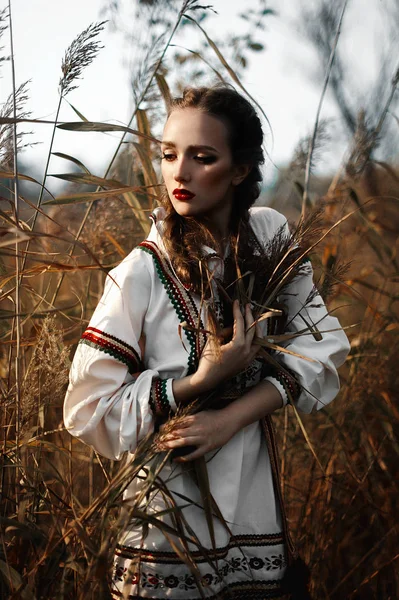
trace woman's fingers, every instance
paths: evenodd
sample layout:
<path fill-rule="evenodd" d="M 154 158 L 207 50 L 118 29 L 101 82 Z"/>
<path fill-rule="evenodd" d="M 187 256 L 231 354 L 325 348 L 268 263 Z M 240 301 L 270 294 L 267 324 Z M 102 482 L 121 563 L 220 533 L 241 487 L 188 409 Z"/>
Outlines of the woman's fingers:
<path fill-rule="evenodd" d="M 222 447 L 230 440 L 236 429 L 226 420 L 223 411 L 202 411 L 197 414 L 186 418 L 194 418 L 192 426 L 186 429 L 179 429 L 167 435 L 161 440 L 159 445 L 161 450 L 166 451 L 172 451 L 172 459 L 184 462 L 200 457 L 211 451 Z"/>
<path fill-rule="evenodd" d="M 259 321 L 257 319 L 255 327 L 256 335 L 258 337 L 262 337 L 262 331 L 261 326 Z"/>
<path fill-rule="evenodd" d="M 184 446 L 191 445 L 198 445 L 198 438 L 194 436 L 190 436 L 186 437 L 181 437 L 174 439 L 164 440 L 163 444 L 167 449 L 171 449 Z"/>
<path fill-rule="evenodd" d="M 251 345 L 255 335 L 256 331 L 256 327 L 254 324 L 254 319 L 251 308 L 249 303 L 248 303 L 245 308 L 245 313 L 246 335 L 246 342 L 248 342 L 250 346 Z"/>
<path fill-rule="evenodd" d="M 256 332 L 255 322 L 250 305 L 245 305 L 244 314 L 241 313 L 239 302 L 236 299 L 233 304 L 233 314 L 234 320 L 233 331 L 233 335 L 231 340 L 218 346 L 214 343 L 214 340 L 210 337 L 202 353 L 196 375 L 196 379 L 203 384 L 206 382 L 207 389 L 211 389 L 221 383 L 230 379 L 247 367 L 256 355 L 259 349 L 253 343 Z"/>
<path fill-rule="evenodd" d="M 234 328 L 233 339 L 236 340 L 242 337 L 246 340 L 252 340 L 255 334 L 255 326 L 253 326 L 255 321 L 252 312 L 250 304 L 248 302 L 245 306 L 244 312 L 244 316 L 243 318 L 239 304 L 236 299 L 233 304 Z"/>
<path fill-rule="evenodd" d="M 174 432 L 175 433 L 180 431 L 180 429 L 185 429 L 192 426 L 195 422 L 195 415 L 188 415 L 180 420 L 179 418 L 179 421 Z"/>
<path fill-rule="evenodd" d="M 244 338 L 245 334 L 245 328 L 244 321 L 239 304 L 238 300 L 233 301 L 233 315 L 234 319 L 233 332 L 233 336 L 232 341 L 240 341 Z"/>
<path fill-rule="evenodd" d="M 238 301 L 236 300 L 233 305 L 234 325 L 234 334 L 229 346 L 236 346 L 240 351 L 240 356 L 244 359 L 245 365 L 251 362 L 258 352 L 259 346 L 252 344 L 256 335 L 260 335 L 260 328 L 258 323 L 255 322 L 250 303 L 246 304 L 243 317 Z"/>

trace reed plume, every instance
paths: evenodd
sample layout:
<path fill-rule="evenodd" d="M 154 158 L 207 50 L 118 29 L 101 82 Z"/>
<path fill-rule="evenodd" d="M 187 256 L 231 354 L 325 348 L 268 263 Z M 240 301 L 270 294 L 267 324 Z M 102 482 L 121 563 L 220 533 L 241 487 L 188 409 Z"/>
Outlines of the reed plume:
<path fill-rule="evenodd" d="M 78 87 L 77 80 L 81 78 L 82 73 L 85 68 L 90 65 L 97 55 L 99 51 L 103 47 L 99 41 L 95 39 L 103 30 L 107 21 L 102 21 L 90 25 L 75 38 L 65 53 L 61 66 L 62 76 L 59 82 L 60 95 L 64 97 Z"/>
<path fill-rule="evenodd" d="M 28 86 L 30 82 L 26 81 L 18 87 L 15 93 L 10 95 L 0 109 L 0 119 L 12 119 L 14 115 L 14 97 L 17 119 L 28 119 L 32 115 L 30 111 L 26 110 L 25 106 L 29 98 L 28 91 Z M 13 169 L 14 159 L 13 130 L 15 125 L 12 122 L 0 124 L 0 165 L 2 169 L 11 171 Z M 25 148 L 33 145 L 33 143 L 25 143 L 24 137 L 29 132 L 18 132 L 16 137 L 17 139 L 17 150 L 20 152 Z"/>

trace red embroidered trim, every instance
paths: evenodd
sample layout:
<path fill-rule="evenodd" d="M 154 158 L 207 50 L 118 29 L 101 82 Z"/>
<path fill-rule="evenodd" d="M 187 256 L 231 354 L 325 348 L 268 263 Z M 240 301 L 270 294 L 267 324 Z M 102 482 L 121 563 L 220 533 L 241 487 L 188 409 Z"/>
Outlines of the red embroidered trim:
<path fill-rule="evenodd" d="M 129 373 L 135 373 L 142 370 L 142 364 L 139 356 L 133 347 L 112 335 L 93 327 L 88 327 L 83 334 L 80 342 L 91 346 L 112 356 L 116 359 L 123 363 L 128 367 Z"/>

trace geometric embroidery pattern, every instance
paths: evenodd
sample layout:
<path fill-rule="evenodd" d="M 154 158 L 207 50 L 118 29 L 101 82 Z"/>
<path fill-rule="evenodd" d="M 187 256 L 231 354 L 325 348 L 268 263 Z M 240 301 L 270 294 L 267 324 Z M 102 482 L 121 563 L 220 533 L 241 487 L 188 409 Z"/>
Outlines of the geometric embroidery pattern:
<path fill-rule="evenodd" d="M 223 584 L 225 578 L 230 574 L 243 573 L 248 576 L 248 580 L 225 583 L 225 587 L 216 594 L 209 597 L 214 599 L 233 598 L 237 600 L 263 600 L 267 598 L 278 598 L 281 594 L 281 579 L 268 580 L 256 579 L 256 575 L 262 568 L 268 572 L 283 570 L 286 566 L 286 560 L 283 554 L 279 553 L 269 556 L 263 557 L 252 557 L 248 559 L 244 556 L 232 558 L 219 565 L 218 570 L 206 573 L 201 578 L 201 586 L 206 589 L 210 586 Z M 136 585 L 139 589 L 154 590 L 161 590 L 167 595 L 163 597 L 169 597 L 170 590 L 178 589 L 190 592 L 198 589 L 197 582 L 193 575 L 189 572 L 179 576 L 171 571 L 167 575 L 151 571 L 146 571 L 143 566 L 138 572 L 128 572 L 127 567 L 116 566 L 113 573 L 113 579 L 114 583 L 125 582 L 129 585 Z M 128 595 L 129 599 L 136 600 L 144 597 L 140 595 Z M 112 590 L 114 597 L 122 597 L 122 593 Z"/>
<path fill-rule="evenodd" d="M 187 374 L 189 375 L 195 372 L 200 354 L 206 342 L 206 338 L 203 332 L 204 328 L 198 313 L 196 305 L 190 293 L 177 279 L 174 275 L 169 265 L 160 252 L 158 247 L 154 242 L 144 241 L 137 247 L 152 256 L 157 273 L 178 316 L 180 323 L 184 323 L 190 327 L 183 329 L 190 345 L 190 350 L 188 358 L 188 369 Z"/>
<path fill-rule="evenodd" d="M 127 366 L 129 373 L 133 374 L 142 370 L 142 364 L 139 356 L 133 347 L 112 335 L 92 327 L 88 327 L 83 334 L 79 343 L 85 344 L 97 349 L 110 355 Z"/>
<path fill-rule="evenodd" d="M 293 373 L 285 367 L 285 371 L 276 368 L 273 373 L 273 377 L 282 385 L 286 393 L 289 403 L 297 400 L 301 393 L 301 387 Z"/>
<path fill-rule="evenodd" d="M 171 407 L 168 398 L 167 389 L 167 380 L 165 380 L 155 377 L 152 382 L 149 400 L 149 405 L 154 415 L 159 417 L 168 416 L 171 410 Z"/>
<path fill-rule="evenodd" d="M 210 560 L 220 560 L 226 558 L 230 550 L 237 548 L 251 547 L 255 548 L 282 545 L 284 542 L 284 534 L 281 532 L 275 534 L 243 535 L 231 535 L 228 545 L 214 549 L 207 549 L 206 556 L 200 551 L 191 550 L 190 554 L 197 564 L 208 562 Z M 133 560 L 139 557 L 141 562 L 159 564 L 181 564 L 182 562 L 178 554 L 172 551 L 168 552 L 163 552 L 132 547 L 118 544 L 115 552 L 116 556 Z"/>

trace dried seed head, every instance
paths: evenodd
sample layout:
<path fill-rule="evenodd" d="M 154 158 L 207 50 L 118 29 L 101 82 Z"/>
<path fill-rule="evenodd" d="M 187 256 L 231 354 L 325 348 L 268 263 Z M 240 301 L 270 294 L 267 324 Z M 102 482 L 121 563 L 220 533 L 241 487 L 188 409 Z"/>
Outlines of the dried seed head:
<path fill-rule="evenodd" d="M 21 423 L 23 432 L 28 430 L 45 411 L 50 405 L 54 406 L 61 405 L 65 393 L 70 365 L 69 356 L 70 349 L 64 345 L 62 331 L 58 328 L 54 316 L 48 316 L 42 321 L 22 386 L 21 395 Z"/>
<path fill-rule="evenodd" d="M 81 76 L 83 69 L 92 63 L 98 52 L 103 47 L 98 40 L 94 40 L 104 28 L 106 21 L 92 24 L 76 37 L 67 50 L 61 65 L 62 75 L 59 84 L 60 94 L 65 97 L 69 92 L 78 87 L 77 85 L 73 85 Z"/>
<path fill-rule="evenodd" d="M 6 8 L 5 8 L 1 10 L 0 11 L 0 40 L 1 40 L 3 33 L 7 30 L 8 26 L 7 21 L 8 17 L 8 13 Z M 1 55 L 2 51 L 4 50 L 4 46 L 0 46 L 0 67 L 3 62 L 4 62 L 10 59 L 10 57 Z"/>
<path fill-rule="evenodd" d="M 353 145 L 351 153 L 346 166 L 346 171 L 349 176 L 355 178 L 361 174 L 368 161 L 373 150 L 378 146 L 379 140 L 374 127 L 370 123 L 367 119 L 365 111 L 361 110 L 358 115 L 356 131 L 353 140 Z"/>
<path fill-rule="evenodd" d="M 305 171 L 311 142 L 311 136 L 307 136 L 300 139 L 297 146 L 294 151 L 294 154 L 289 167 L 289 171 L 296 177 Z M 329 142 L 331 138 L 328 129 L 328 122 L 324 119 L 319 121 L 316 139 L 314 145 L 310 169 L 313 171 L 317 163 L 321 159 L 322 154 L 327 142 Z"/>
<path fill-rule="evenodd" d="M 0 164 L 2 168 L 7 169 L 13 167 L 13 158 L 14 154 L 13 141 L 13 123 L 9 122 L 0 126 Z M 31 81 L 26 81 L 18 87 L 15 93 L 16 114 L 18 119 L 25 119 L 30 117 L 31 113 L 25 110 L 25 105 L 28 99 L 28 85 Z M 14 99 L 12 93 L 0 109 L 0 119 L 9 119 L 14 117 Z M 17 150 L 19 151 L 33 144 L 23 143 L 23 137 L 31 132 L 19 132 L 17 135 Z"/>

